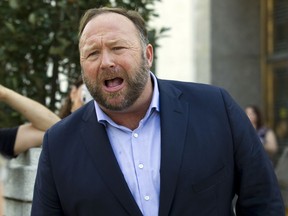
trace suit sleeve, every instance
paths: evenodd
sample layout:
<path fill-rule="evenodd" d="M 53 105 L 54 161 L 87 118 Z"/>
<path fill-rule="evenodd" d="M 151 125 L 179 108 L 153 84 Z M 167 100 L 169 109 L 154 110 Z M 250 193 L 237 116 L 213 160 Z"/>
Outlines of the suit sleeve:
<path fill-rule="evenodd" d="M 227 92 L 223 90 L 222 95 L 225 102 L 227 115 L 228 115 L 233 138 L 234 148 L 234 155 L 235 177 L 236 182 L 235 187 L 238 198 L 236 209 L 237 215 L 248 215 L 283 216 L 285 215 L 283 202 L 272 164 L 267 155 L 255 130 L 250 121 L 245 113 L 233 100 Z"/>
<path fill-rule="evenodd" d="M 56 188 L 54 181 L 53 174 L 51 168 L 49 153 L 48 138 L 48 132 L 44 136 L 43 148 L 39 160 L 38 168 L 36 178 L 34 189 L 33 200 L 32 205 L 31 216 L 52 216 L 50 215 L 57 216 L 64 215 L 62 211 L 61 206 Z"/>

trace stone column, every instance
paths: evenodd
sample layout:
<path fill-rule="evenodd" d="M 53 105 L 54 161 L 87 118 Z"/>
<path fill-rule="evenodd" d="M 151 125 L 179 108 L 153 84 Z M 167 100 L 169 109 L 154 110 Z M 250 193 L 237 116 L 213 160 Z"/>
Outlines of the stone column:
<path fill-rule="evenodd" d="M 40 156 L 41 148 L 34 148 L 29 150 L 25 153 L 21 154 L 15 159 L 9 160 L 7 164 L 7 174 L 4 183 L 5 213 L 5 215 L 10 216 L 30 216 L 33 194 L 34 184 L 36 175 L 39 156 Z"/>

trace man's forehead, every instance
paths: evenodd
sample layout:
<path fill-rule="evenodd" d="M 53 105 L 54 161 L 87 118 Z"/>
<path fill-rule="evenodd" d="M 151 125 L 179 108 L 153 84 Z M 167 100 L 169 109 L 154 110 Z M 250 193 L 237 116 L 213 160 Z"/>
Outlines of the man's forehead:
<path fill-rule="evenodd" d="M 102 14 L 95 17 L 88 22 L 84 29 L 80 38 L 80 43 L 87 43 L 99 41 L 99 42 L 103 40 L 103 39 L 108 40 L 112 42 L 121 40 L 128 37 L 133 40 L 133 35 L 137 36 L 137 30 L 133 23 L 129 19 L 122 15 L 116 14 L 124 18 L 124 20 L 114 19 L 110 19 L 106 17 L 101 17 L 103 18 L 99 17 L 101 16 L 107 15 L 106 14 Z M 111 14 L 112 16 L 116 13 L 107 13 L 107 14 Z M 128 24 L 126 25 L 123 24 Z"/>
<path fill-rule="evenodd" d="M 123 15 L 117 13 L 110 12 L 106 13 L 97 15 L 87 22 L 86 26 L 84 28 L 82 33 L 83 35 L 88 33 L 91 32 L 97 33 L 98 32 L 110 30 L 116 31 L 127 30 L 137 30 L 136 27 L 132 21 L 128 18 Z"/>
<path fill-rule="evenodd" d="M 122 38 L 118 37 L 111 36 L 107 35 L 103 35 L 102 34 L 98 35 L 93 35 L 89 37 L 86 37 L 84 34 L 83 36 L 80 40 L 80 43 L 84 45 L 84 44 L 90 46 L 88 45 L 92 45 L 99 44 L 105 42 L 105 44 L 109 44 L 111 45 L 123 42 L 127 41 L 126 40 Z"/>

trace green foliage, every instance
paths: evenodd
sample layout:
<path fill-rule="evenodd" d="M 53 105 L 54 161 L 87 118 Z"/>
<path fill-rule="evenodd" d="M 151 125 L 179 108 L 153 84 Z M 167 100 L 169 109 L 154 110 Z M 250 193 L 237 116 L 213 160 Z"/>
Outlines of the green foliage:
<path fill-rule="evenodd" d="M 63 98 L 67 93 L 67 89 L 60 89 L 61 77 L 68 77 L 68 85 L 74 81 L 80 74 L 80 70 L 78 48 L 78 41 L 77 37 L 79 20 L 81 16 L 88 8 L 104 6 L 118 6 L 138 10 L 147 22 L 153 17 L 158 17 L 153 8 L 154 2 L 159 0 L 96 0 L 38 0 L 34 1 L 28 0 L 1 0 L 0 3 L 0 39 L 1 43 L 0 52 L 0 83 L 20 93 L 36 100 L 50 108 L 52 110 L 56 111 Z M 0 127 L 21 124 L 22 120 L 19 114 L 0 103 Z M 149 33 L 150 40 L 153 45 L 157 47 L 156 41 L 166 29 L 164 28 L 160 30 L 152 29 Z"/>

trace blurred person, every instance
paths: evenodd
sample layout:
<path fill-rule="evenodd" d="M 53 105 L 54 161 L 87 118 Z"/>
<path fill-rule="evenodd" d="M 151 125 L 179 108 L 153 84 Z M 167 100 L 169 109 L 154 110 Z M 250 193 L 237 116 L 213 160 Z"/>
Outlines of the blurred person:
<path fill-rule="evenodd" d="M 41 146 L 43 140 L 44 132 L 55 123 L 61 119 L 67 116 L 79 108 L 88 101 L 92 99 L 91 96 L 83 83 L 81 75 L 72 87 L 70 93 L 62 107 L 59 114 L 59 117 L 47 108 L 41 104 L 37 102 L 19 94 L 12 90 L 0 84 L 0 101 L 5 103 L 23 115 L 30 123 L 17 126 L 13 128 L 4 128 L 0 129 L 0 151 L 4 156 L 9 157 L 15 157 L 19 154 L 28 150 L 29 148 Z"/>
<path fill-rule="evenodd" d="M 93 99 L 92 98 L 92 97 L 88 91 L 88 90 L 83 82 L 82 76 L 79 76 L 76 80 L 71 86 L 71 88 L 67 97 L 65 98 L 64 103 L 63 103 L 59 112 L 59 117 L 62 119 L 66 117 L 78 109 L 86 103 Z"/>
<path fill-rule="evenodd" d="M 273 130 L 270 128 L 264 125 L 262 114 L 259 108 L 255 105 L 248 105 L 250 106 L 246 106 L 245 111 L 253 126 L 256 130 L 259 137 L 261 141 L 264 146 L 264 148 L 268 154 L 272 161 L 274 156 L 277 152 L 278 148 L 277 138 Z"/>
<path fill-rule="evenodd" d="M 55 114 L 43 105 L 8 88 L 0 84 L 0 102 L 3 102 L 8 105 L 15 110 L 23 115 L 29 122 L 25 124 L 20 125 L 13 128 L 0 128 L 0 153 L 5 156 L 10 158 L 15 157 L 19 154 L 26 151 L 30 148 L 34 147 L 38 147 L 42 144 L 44 133 L 47 129 L 60 120 L 60 118 Z"/>
<path fill-rule="evenodd" d="M 282 119 L 277 123 L 276 127 L 276 131 L 275 129 L 277 135 L 280 139 L 284 139 L 288 137 L 288 120 L 286 119 Z"/>
<path fill-rule="evenodd" d="M 34 191 L 31 216 L 53 215 L 86 216 L 92 215 L 119 216 L 129 215 L 138 216 L 220 215 L 225 216 L 232 215 L 232 199 L 237 193 L 236 215 L 247 215 L 284 216 L 284 207 L 274 170 L 255 131 L 246 114 L 224 89 L 209 85 L 158 79 L 150 70 L 153 59 L 153 46 L 149 44 L 144 20 L 139 13 L 119 8 L 95 8 L 86 11 L 80 22 L 79 33 L 79 48 L 83 79 L 94 99 L 52 127 L 46 132 L 40 157 Z"/>
<path fill-rule="evenodd" d="M 17 155 L 26 151 L 31 148 L 41 146 L 45 130 L 46 130 L 55 123 L 60 120 L 60 118 L 48 109 L 37 102 L 19 94 L 12 90 L 0 84 L 0 101 L 5 103 L 13 108 L 24 116 L 31 123 L 25 124 L 11 128 L 0 128 L 0 153 L 4 156 L 10 158 L 17 157 Z M 70 114 L 82 106 L 87 100 L 91 99 L 91 97 L 85 88 L 81 75 L 72 87 L 69 97 L 67 97 L 67 101 L 62 108 L 62 118 Z M 5 160 L 0 156 L 0 215 L 3 215 L 4 201 L 2 196 L 3 192 L 2 182 L 3 178 Z M 68 102 L 72 100 L 72 104 Z"/>

